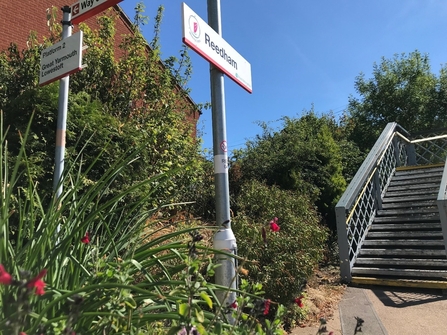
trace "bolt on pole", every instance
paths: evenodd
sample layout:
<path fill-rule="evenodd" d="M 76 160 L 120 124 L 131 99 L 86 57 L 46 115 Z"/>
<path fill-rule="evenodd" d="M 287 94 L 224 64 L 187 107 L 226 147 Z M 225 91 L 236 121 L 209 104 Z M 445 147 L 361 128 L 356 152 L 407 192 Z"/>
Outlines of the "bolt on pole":
<path fill-rule="evenodd" d="M 57 199 L 61 196 L 63 187 L 62 184 L 62 178 L 64 167 L 65 144 L 66 134 L 66 127 L 68 106 L 69 76 L 60 79 L 59 90 L 58 115 L 57 120 L 56 142 L 54 175 L 53 182 L 53 189 L 55 193 L 55 199 Z M 71 12 L 71 8 L 67 6 L 62 7 L 63 17 L 62 23 L 63 27 L 62 35 L 62 39 L 68 38 L 72 35 Z"/>
<path fill-rule="evenodd" d="M 224 74 L 210 63 L 211 102 L 212 107 L 213 147 L 215 178 L 216 218 L 216 222 L 220 229 L 215 235 L 213 240 L 214 248 L 220 250 L 236 254 L 237 248 L 236 239 L 231 228 L 228 169 L 228 158 L 227 153 L 225 103 L 224 84 Z M 216 270 L 215 276 L 216 284 L 233 289 L 237 289 L 237 279 L 236 262 L 234 258 L 222 255 L 218 255 L 217 261 L 220 265 Z M 222 35 L 221 23 L 220 0 L 208 0 L 208 24 L 212 28 L 220 35 Z M 217 292 L 217 296 L 224 307 L 231 305 L 236 299 L 236 293 L 228 290 L 222 291 Z M 229 321 L 234 324 L 234 321 L 229 314 Z"/>

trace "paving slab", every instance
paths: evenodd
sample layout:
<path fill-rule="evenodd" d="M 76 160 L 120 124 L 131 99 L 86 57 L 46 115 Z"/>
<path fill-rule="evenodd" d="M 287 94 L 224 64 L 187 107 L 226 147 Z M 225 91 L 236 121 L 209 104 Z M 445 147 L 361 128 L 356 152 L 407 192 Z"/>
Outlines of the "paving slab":
<path fill-rule="evenodd" d="M 434 335 L 447 334 L 447 295 L 442 290 L 419 289 L 413 288 L 371 287 L 363 290 L 374 306 L 376 313 L 387 330 L 389 335 L 404 335 L 408 334 L 423 335 Z"/>
<path fill-rule="evenodd" d="M 375 310 L 373 304 L 366 294 L 364 289 L 355 287 L 347 287 L 347 288 L 339 304 L 339 309 L 342 333 L 344 335 L 389 335 Z"/>
<path fill-rule="evenodd" d="M 327 331 L 333 331 L 334 335 L 443 335 L 447 335 L 447 292 L 442 290 L 411 288 L 371 286 L 365 287 L 354 287 L 347 287 L 332 319 L 328 320 Z M 313 327 L 297 328 L 292 331 L 292 335 L 309 335 L 318 334 L 318 326 Z M 359 319 L 363 320 L 361 327 L 357 327 Z"/>

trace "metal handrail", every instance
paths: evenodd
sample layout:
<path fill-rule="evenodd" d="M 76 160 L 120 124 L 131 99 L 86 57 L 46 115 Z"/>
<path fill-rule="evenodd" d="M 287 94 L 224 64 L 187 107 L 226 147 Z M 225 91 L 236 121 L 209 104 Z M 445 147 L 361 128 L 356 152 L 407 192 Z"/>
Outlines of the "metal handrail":
<path fill-rule="evenodd" d="M 437 198 L 437 206 L 439 211 L 442 230 L 445 246 L 446 252 L 447 250 L 447 160 L 444 166 L 443 173 L 441 181 L 440 187 Z"/>

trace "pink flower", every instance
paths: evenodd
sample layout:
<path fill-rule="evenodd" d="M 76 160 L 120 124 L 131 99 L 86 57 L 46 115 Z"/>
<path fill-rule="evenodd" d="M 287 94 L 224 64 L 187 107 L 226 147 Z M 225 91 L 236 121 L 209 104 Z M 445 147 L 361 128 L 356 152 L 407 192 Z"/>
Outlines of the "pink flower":
<path fill-rule="evenodd" d="M 295 298 L 294 301 L 294 303 L 298 305 L 301 309 L 304 305 L 302 301 L 303 297 L 303 296 L 298 297 L 300 298 Z"/>
<path fill-rule="evenodd" d="M 277 225 L 278 219 L 276 216 L 274 219 L 270 221 L 270 227 L 273 232 L 277 232 L 281 229 L 280 228 L 278 224 Z"/>
<path fill-rule="evenodd" d="M 268 299 L 264 301 L 264 309 L 263 314 L 266 315 L 269 313 L 270 305 L 271 302 L 270 299 Z"/>
<path fill-rule="evenodd" d="M 24 332 L 20 332 L 20 334 L 18 335 L 28 335 Z"/>
<path fill-rule="evenodd" d="M 279 225 L 275 223 L 272 223 L 270 226 L 271 230 L 274 232 L 278 232 L 280 229 Z"/>
<path fill-rule="evenodd" d="M 0 284 L 6 285 L 10 285 L 12 282 L 12 276 L 5 270 L 3 265 L 1 263 L 0 266 Z"/>
<path fill-rule="evenodd" d="M 233 309 L 237 309 L 238 306 L 237 301 L 235 301 L 229 306 Z"/>
<path fill-rule="evenodd" d="M 44 290 L 45 284 L 41 279 L 46 275 L 47 271 L 48 270 L 44 269 L 40 271 L 40 272 L 36 277 L 32 279 L 27 283 L 27 287 L 33 289 L 31 288 L 35 288 L 35 294 L 38 295 L 42 295 L 45 293 Z"/>
<path fill-rule="evenodd" d="M 81 242 L 84 244 L 89 244 L 90 242 L 89 233 L 87 232 L 84 234 L 86 235 L 81 238 Z"/>

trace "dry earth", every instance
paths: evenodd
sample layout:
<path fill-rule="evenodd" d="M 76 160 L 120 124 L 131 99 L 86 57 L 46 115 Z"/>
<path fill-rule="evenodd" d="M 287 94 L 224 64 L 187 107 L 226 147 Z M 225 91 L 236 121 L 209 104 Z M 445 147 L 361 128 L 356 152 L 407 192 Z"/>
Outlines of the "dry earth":
<path fill-rule="evenodd" d="M 325 266 L 317 270 L 307 284 L 306 291 L 306 298 L 304 302 L 306 308 L 308 312 L 306 320 L 290 332 L 294 335 L 327 334 L 332 330 L 334 335 L 341 334 L 341 328 L 339 323 L 338 308 L 339 303 L 345 290 L 346 286 L 340 283 L 339 268 L 335 266 Z M 320 325 L 323 318 L 327 323 L 326 325 Z"/>

